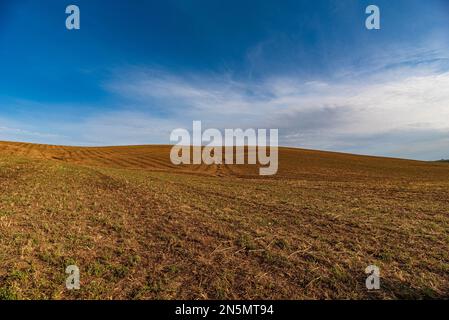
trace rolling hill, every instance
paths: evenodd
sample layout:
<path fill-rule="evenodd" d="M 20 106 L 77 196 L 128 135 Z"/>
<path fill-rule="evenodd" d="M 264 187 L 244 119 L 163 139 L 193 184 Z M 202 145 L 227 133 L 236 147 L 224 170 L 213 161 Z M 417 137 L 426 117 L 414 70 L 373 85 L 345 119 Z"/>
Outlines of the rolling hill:
<path fill-rule="evenodd" d="M 256 165 L 172 165 L 169 159 L 170 146 L 78 147 L 54 146 L 0 141 L 0 299 L 253 299 L 440 298 L 449 296 L 449 165 L 441 162 L 425 162 L 286 148 L 279 149 L 279 172 L 274 176 L 259 176 Z M 79 266 L 81 273 L 81 290 L 68 291 L 65 287 L 65 267 L 72 264 Z M 379 266 L 381 274 L 381 290 L 368 291 L 365 286 L 365 268 L 369 265 Z"/>

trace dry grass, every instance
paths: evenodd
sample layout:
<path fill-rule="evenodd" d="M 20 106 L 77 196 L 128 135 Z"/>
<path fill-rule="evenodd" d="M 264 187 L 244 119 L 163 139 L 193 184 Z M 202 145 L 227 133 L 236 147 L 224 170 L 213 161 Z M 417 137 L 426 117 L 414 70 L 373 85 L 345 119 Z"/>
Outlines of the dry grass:
<path fill-rule="evenodd" d="M 281 148 L 278 175 L 271 177 L 259 177 L 255 166 L 174 166 L 169 163 L 169 146 L 78 148 L 0 142 L 0 299 L 175 299 L 247 299 L 360 298 L 367 299 L 390 298 L 447 298 L 449 294 L 449 164 L 431 163 Z M 381 272 L 381 290 L 374 292 L 365 289 L 365 267 L 371 264 L 379 265 Z M 65 266 L 75 264 L 81 268 L 81 291 L 68 291 L 65 287 Z"/>

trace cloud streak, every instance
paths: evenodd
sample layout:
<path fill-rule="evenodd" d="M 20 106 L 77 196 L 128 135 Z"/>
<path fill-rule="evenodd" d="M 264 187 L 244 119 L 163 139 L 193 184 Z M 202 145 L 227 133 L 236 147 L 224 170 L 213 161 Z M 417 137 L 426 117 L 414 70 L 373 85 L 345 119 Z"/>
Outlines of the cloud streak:
<path fill-rule="evenodd" d="M 161 107 L 170 115 L 163 120 L 167 126 L 171 121 L 177 126 L 182 125 L 189 128 L 192 120 L 202 120 L 206 126 L 220 128 L 248 127 L 259 128 L 280 128 L 280 144 L 285 145 L 341 151 L 430 159 L 446 156 L 440 147 L 447 146 L 449 126 L 449 73 L 445 68 L 446 59 L 434 59 L 425 63 L 417 63 L 418 59 L 414 63 L 396 64 L 371 75 L 361 77 L 355 73 L 348 73 L 336 81 L 319 80 L 306 82 L 292 77 L 273 77 L 257 82 L 246 82 L 234 80 L 230 75 L 182 76 L 141 68 L 137 73 L 128 70 L 107 84 L 106 88 L 129 103 L 138 103 L 150 115 Z M 404 142 L 409 143 L 405 149 Z"/>
<path fill-rule="evenodd" d="M 434 52 L 410 54 L 411 58 L 384 60 L 377 65 L 371 65 L 368 73 L 360 73 L 358 67 L 332 77 L 306 81 L 294 76 L 273 76 L 258 80 L 237 79 L 231 74 L 177 74 L 159 69 L 138 67 L 116 70 L 111 78 L 102 85 L 114 99 L 114 108 L 80 117 L 77 122 L 70 121 L 44 124 L 55 135 L 51 137 L 36 133 L 32 141 L 48 138 L 61 144 L 102 145 L 168 143 L 170 131 L 178 127 L 191 128 L 192 120 L 201 120 L 204 127 L 223 128 L 278 128 L 281 145 L 357 153 L 431 160 L 449 157 L 449 76 L 448 61 L 445 56 Z M 0 134 L 7 132 L 15 140 L 32 136 L 32 130 L 20 130 L 16 122 L 13 127 L 0 119 Z"/>

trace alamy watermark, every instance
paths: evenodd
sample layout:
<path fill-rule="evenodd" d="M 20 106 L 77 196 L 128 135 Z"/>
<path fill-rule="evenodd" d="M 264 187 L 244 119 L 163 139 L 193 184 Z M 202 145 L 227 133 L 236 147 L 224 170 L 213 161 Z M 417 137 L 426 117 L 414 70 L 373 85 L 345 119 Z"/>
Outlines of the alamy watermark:
<path fill-rule="evenodd" d="M 370 275 L 366 278 L 365 284 L 367 289 L 370 290 L 379 290 L 380 288 L 380 268 L 374 265 L 370 265 L 365 268 L 365 273 Z"/>
<path fill-rule="evenodd" d="M 68 30 L 79 30 L 80 28 L 80 10 L 78 6 L 76 5 L 70 5 L 66 7 L 66 14 L 70 14 L 69 15 L 66 19 L 65 25 Z"/>
<path fill-rule="evenodd" d="M 202 132 L 201 121 L 193 121 L 192 136 L 187 129 L 179 128 L 172 131 L 170 137 L 170 142 L 177 142 L 172 148 L 170 154 L 171 162 L 176 165 L 183 164 L 205 164 L 209 165 L 214 164 L 255 164 L 259 163 L 262 167 L 258 170 L 260 175 L 273 175 L 277 173 L 278 167 L 278 129 L 248 129 L 244 130 L 240 129 L 224 129 L 224 138 L 221 131 L 214 128 L 210 128 Z"/>
<path fill-rule="evenodd" d="M 365 14 L 369 14 L 365 21 L 365 27 L 369 30 L 380 30 L 380 10 L 378 6 L 374 4 L 367 6 L 365 10 Z M 65 13 L 70 15 L 66 17 L 65 25 L 68 30 L 80 30 L 80 10 L 78 6 L 71 4 L 66 7 Z"/>
<path fill-rule="evenodd" d="M 370 5 L 366 7 L 365 13 L 370 15 L 365 19 L 365 27 L 369 30 L 379 30 L 380 28 L 380 10 L 378 6 L 374 5 Z"/>
<path fill-rule="evenodd" d="M 70 275 L 66 278 L 66 288 L 69 290 L 79 290 L 80 288 L 80 271 L 77 265 L 70 265 L 66 267 L 65 273 Z"/>

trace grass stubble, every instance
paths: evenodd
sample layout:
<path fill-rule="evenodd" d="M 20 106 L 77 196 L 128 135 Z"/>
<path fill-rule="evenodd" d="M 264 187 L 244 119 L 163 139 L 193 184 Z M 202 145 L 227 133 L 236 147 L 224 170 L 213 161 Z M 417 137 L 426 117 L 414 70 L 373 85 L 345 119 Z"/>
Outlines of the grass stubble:
<path fill-rule="evenodd" d="M 81 148 L 2 142 L 0 146 L 0 299 L 416 299 L 449 297 L 449 164 L 441 162 L 424 162 L 285 148 L 280 148 L 279 171 L 275 176 L 263 177 L 257 175 L 257 167 L 245 165 L 196 165 L 175 167 L 169 162 L 169 146 L 149 146 Z M 364 269 L 369 265 L 379 266 L 381 274 L 381 290 L 366 290 Z M 65 267 L 76 264 L 81 270 L 81 290 L 65 289 Z"/>

